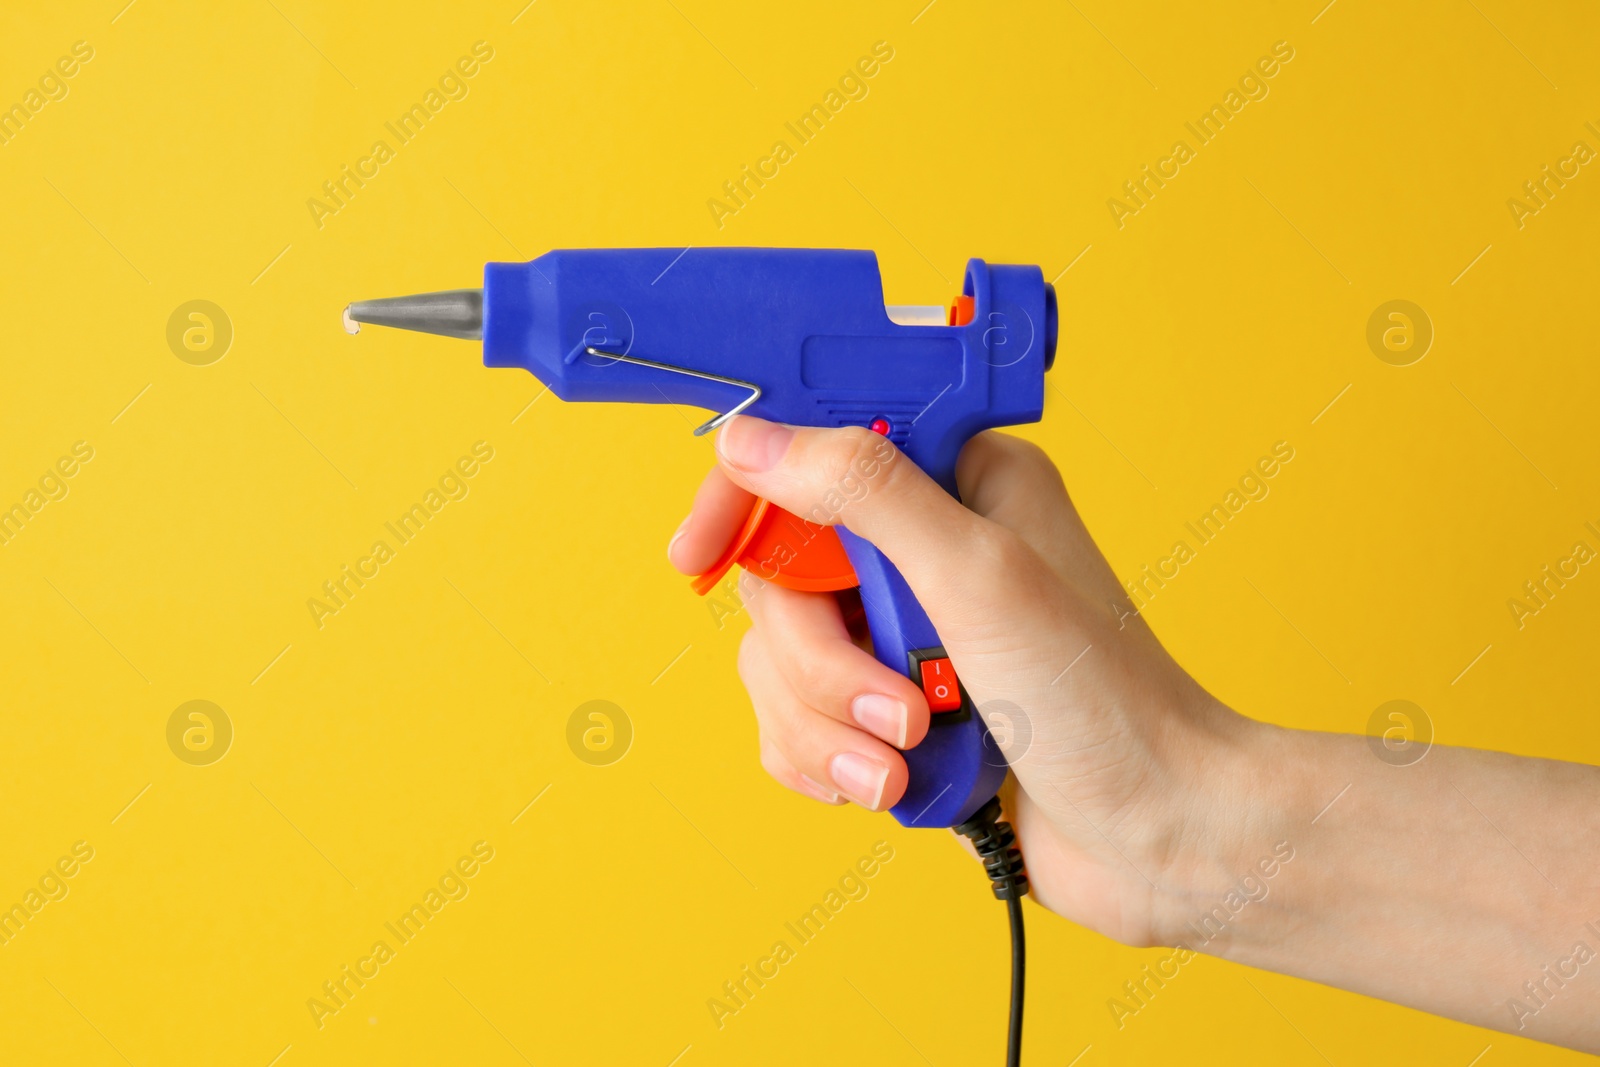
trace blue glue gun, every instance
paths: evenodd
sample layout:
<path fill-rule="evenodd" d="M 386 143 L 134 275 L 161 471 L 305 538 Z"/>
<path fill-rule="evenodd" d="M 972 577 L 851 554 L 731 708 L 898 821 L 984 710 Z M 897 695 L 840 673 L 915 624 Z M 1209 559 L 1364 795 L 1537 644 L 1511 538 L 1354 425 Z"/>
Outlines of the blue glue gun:
<path fill-rule="evenodd" d="M 483 288 L 356 302 L 345 311 L 347 330 L 366 322 L 482 341 L 485 366 L 526 368 L 562 400 L 683 404 L 720 412 L 695 432 L 705 433 L 740 412 L 796 426 L 869 426 L 954 496 L 956 460 L 965 442 L 983 429 L 1036 421 L 1042 416 L 1044 374 L 1053 361 L 1058 329 L 1057 297 L 1038 267 L 968 261 L 962 292 L 949 307 L 886 307 L 876 256 L 870 251 L 699 247 L 677 249 L 573 249 L 552 251 L 528 263 L 487 263 Z M 721 562 L 693 583 L 702 594 L 736 561 L 765 578 L 794 588 L 824 590 L 858 586 L 876 658 L 921 686 L 933 711 L 928 735 L 906 755 L 909 787 L 891 813 L 906 827 L 952 827 L 969 819 L 998 791 L 1007 763 L 958 680 L 934 628 L 896 567 L 872 545 L 850 533 L 788 514 L 762 500 Z"/>

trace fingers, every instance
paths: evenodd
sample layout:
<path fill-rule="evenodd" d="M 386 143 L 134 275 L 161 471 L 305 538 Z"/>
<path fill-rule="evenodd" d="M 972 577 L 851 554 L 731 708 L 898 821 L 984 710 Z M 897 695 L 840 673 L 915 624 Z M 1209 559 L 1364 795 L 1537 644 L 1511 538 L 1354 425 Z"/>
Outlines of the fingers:
<path fill-rule="evenodd" d="M 986 431 L 971 438 L 963 448 L 957 462 L 956 477 L 962 500 L 966 507 L 1025 535 L 1031 542 L 1033 533 L 1049 528 L 1063 508 L 1071 508 L 1059 471 L 1043 450 L 1021 438 L 992 431 Z"/>
<path fill-rule="evenodd" d="M 1044 451 L 1029 441 L 988 430 L 973 437 L 964 448 L 957 462 L 956 476 L 963 503 L 978 514 L 1016 533 L 1059 575 L 1070 576 L 1098 598 L 1120 598 L 1122 590 L 1070 500 L 1058 468 Z"/>
<path fill-rule="evenodd" d="M 714 563 L 739 531 L 754 502 L 754 496 L 747 490 L 731 482 L 720 468 L 713 468 L 707 475 L 697 492 L 690 514 L 681 524 L 668 546 L 668 558 L 675 568 L 686 574 L 701 574 Z"/>
<path fill-rule="evenodd" d="M 760 741 L 760 761 L 763 768 L 777 781 L 788 788 L 830 805 L 841 805 L 847 802 L 840 794 L 829 789 L 808 776 L 801 773 L 787 757 L 763 734 Z"/>
<path fill-rule="evenodd" d="M 691 512 L 669 545 L 669 559 L 684 573 L 700 573 L 712 565 L 736 535 L 757 493 L 801 516 L 827 522 L 843 522 L 878 545 L 916 588 L 926 580 L 951 593 L 993 597 L 1007 579 L 998 572 L 1025 562 L 1011 549 L 1018 539 L 1059 576 L 1069 576 L 1096 599 L 1109 602 L 1121 597 L 1121 588 L 1074 509 L 1056 467 L 1042 450 L 1019 438 L 987 431 L 974 437 L 963 450 L 955 471 L 963 502 L 957 502 L 911 464 L 885 438 L 859 428 L 824 430 L 788 427 L 740 416 L 725 427 L 717 443 L 722 466 L 706 476 Z"/>
<path fill-rule="evenodd" d="M 913 586 L 951 583 L 972 572 L 977 546 L 993 528 L 953 498 L 901 454 L 886 438 L 860 426 L 829 429 L 790 427 L 747 416 L 737 416 L 720 430 L 717 442 L 718 456 L 732 481 L 807 520 L 829 523 L 840 522 L 873 543 L 895 563 Z"/>
<path fill-rule="evenodd" d="M 832 594 L 799 592 L 769 583 L 746 582 L 744 599 L 759 630 L 763 633 L 768 657 L 788 687 L 805 705 L 839 722 L 857 727 L 900 749 L 912 748 L 926 736 L 930 715 L 923 692 L 905 676 L 886 667 L 853 642 L 837 600 Z"/>
<path fill-rule="evenodd" d="M 762 736 L 764 765 L 782 784 L 824 801 L 833 791 L 871 810 L 882 810 L 895 804 L 905 792 L 909 776 L 904 759 L 894 748 L 861 730 L 837 720 L 806 704 L 789 685 L 768 652 L 761 628 L 748 631 L 740 647 L 739 672 L 754 704 Z"/>

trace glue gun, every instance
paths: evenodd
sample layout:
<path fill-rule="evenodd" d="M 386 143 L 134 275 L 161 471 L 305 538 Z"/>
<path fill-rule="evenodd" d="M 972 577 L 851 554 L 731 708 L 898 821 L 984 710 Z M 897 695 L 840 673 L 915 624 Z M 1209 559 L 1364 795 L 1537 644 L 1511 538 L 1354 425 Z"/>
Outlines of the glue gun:
<path fill-rule="evenodd" d="M 347 331 L 368 323 L 481 341 L 485 366 L 526 368 L 563 401 L 673 403 L 720 412 L 694 432 L 702 435 L 741 412 L 792 425 L 822 427 L 865 426 L 882 435 L 953 496 L 956 460 L 965 442 L 983 429 L 1036 421 L 1042 416 L 1044 374 L 1053 361 L 1058 329 L 1056 294 L 1037 266 L 967 264 L 962 292 L 949 307 L 886 307 L 876 255 L 870 251 L 699 247 L 687 249 L 576 249 L 552 251 L 528 263 L 487 263 L 482 288 L 357 302 L 345 309 Z M 910 785 L 891 813 L 907 827 L 950 827 L 966 823 L 997 793 L 1007 764 L 957 677 L 937 633 L 897 568 L 872 545 L 841 526 L 820 525 L 759 500 L 723 558 L 691 584 L 702 595 L 736 562 L 769 582 L 813 592 L 858 587 L 876 658 L 923 688 L 933 714 L 926 738 L 907 752 Z"/>

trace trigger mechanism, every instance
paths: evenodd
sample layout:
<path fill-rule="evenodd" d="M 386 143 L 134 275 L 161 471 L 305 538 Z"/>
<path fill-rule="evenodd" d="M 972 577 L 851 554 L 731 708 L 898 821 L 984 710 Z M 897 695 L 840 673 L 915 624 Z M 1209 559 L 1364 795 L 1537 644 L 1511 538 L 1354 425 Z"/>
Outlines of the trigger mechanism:
<path fill-rule="evenodd" d="M 757 577 L 791 589 L 813 592 L 836 591 L 855 587 L 860 583 L 834 528 L 806 521 L 762 498 L 757 498 L 738 535 L 713 565 L 690 582 L 698 595 L 709 593 L 735 563 Z"/>

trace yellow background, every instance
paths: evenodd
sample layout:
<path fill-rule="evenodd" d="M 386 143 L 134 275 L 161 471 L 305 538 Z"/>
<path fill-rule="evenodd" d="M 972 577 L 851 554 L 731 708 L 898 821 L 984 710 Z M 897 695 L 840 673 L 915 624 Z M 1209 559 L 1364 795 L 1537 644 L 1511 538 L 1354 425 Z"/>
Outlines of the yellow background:
<path fill-rule="evenodd" d="M 1416 701 L 1444 742 L 1600 761 L 1593 675 L 1600 581 L 1588 568 L 1519 632 L 1505 602 L 1600 520 L 1595 454 L 1594 272 L 1600 181 L 1590 165 L 1519 231 L 1505 203 L 1600 121 L 1593 8 L 1505 3 L 1224 5 L 830 3 L 790 10 L 717 0 L 374 5 L 364 12 L 298 0 L 105 0 L 0 14 L 0 103 L 20 97 L 78 39 L 96 55 L 1 153 L 0 503 L 14 503 L 79 439 L 96 455 L 0 554 L 2 694 L 0 899 L 15 901 L 78 839 L 96 855 L 0 954 L 0 1058 L 9 1063 L 640 1063 L 997 1062 L 1007 967 L 1003 911 L 949 838 L 792 797 L 765 779 L 733 661 L 743 616 L 720 626 L 662 556 L 710 455 L 675 409 L 563 406 L 521 372 L 482 370 L 467 343 L 338 327 L 347 300 L 477 284 L 482 263 L 572 246 L 811 245 L 876 248 L 890 303 L 943 303 L 968 256 L 1039 264 L 1060 289 L 1063 327 L 1043 424 L 1021 431 L 1050 450 L 1119 575 L 1151 563 L 1276 440 L 1293 443 L 1296 459 L 1148 608 L 1154 627 L 1204 683 L 1243 712 L 1289 725 L 1359 733 L 1384 700 Z M 1555 1063 L 1566 1053 L 1290 979 L 1201 958 L 1119 1032 L 1105 1004 L 1155 954 L 1118 947 L 1031 907 L 1028 1059 L 1041 1064 L 1416 1062 Z M 478 439 L 496 449 L 470 488 L 319 631 L 305 604 Z M 705 1004 L 881 838 L 896 850 L 870 888 L 720 1031 Z M 305 1004 L 479 839 L 496 849 L 470 888 L 319 1031 Z M 896 50 L 869 89 L 719 230 L 705 203 L 881 39 Z M 469 88 L 319 230 L 305 204 L 480 39 L 495 50 Z M 1118 230 L 1105 204 L 1281 39 L 1296 57 L 1147 207 Z M 1431 352 L 1408 368 L 1380 363 L 1364 340 L 1371 311 L 1395 297 L 1423 306 L 1437 331 Z M 232 350 L 209 367 L 181 363 L 164 339 L 172 309 L 194 298 L 217 302 L 234 323 Z M 167 718 L 192 698 L 220 704 L 237 734 L 221 762 L 191 767 L 167 748 Z M 594 698 L 625 708 L 636 737 L 619 763 L 589 767 L 566 746 L 568 715 Z M 1393 835 L 1427 835 L 1428 825 L 1395 810 Z"/>

